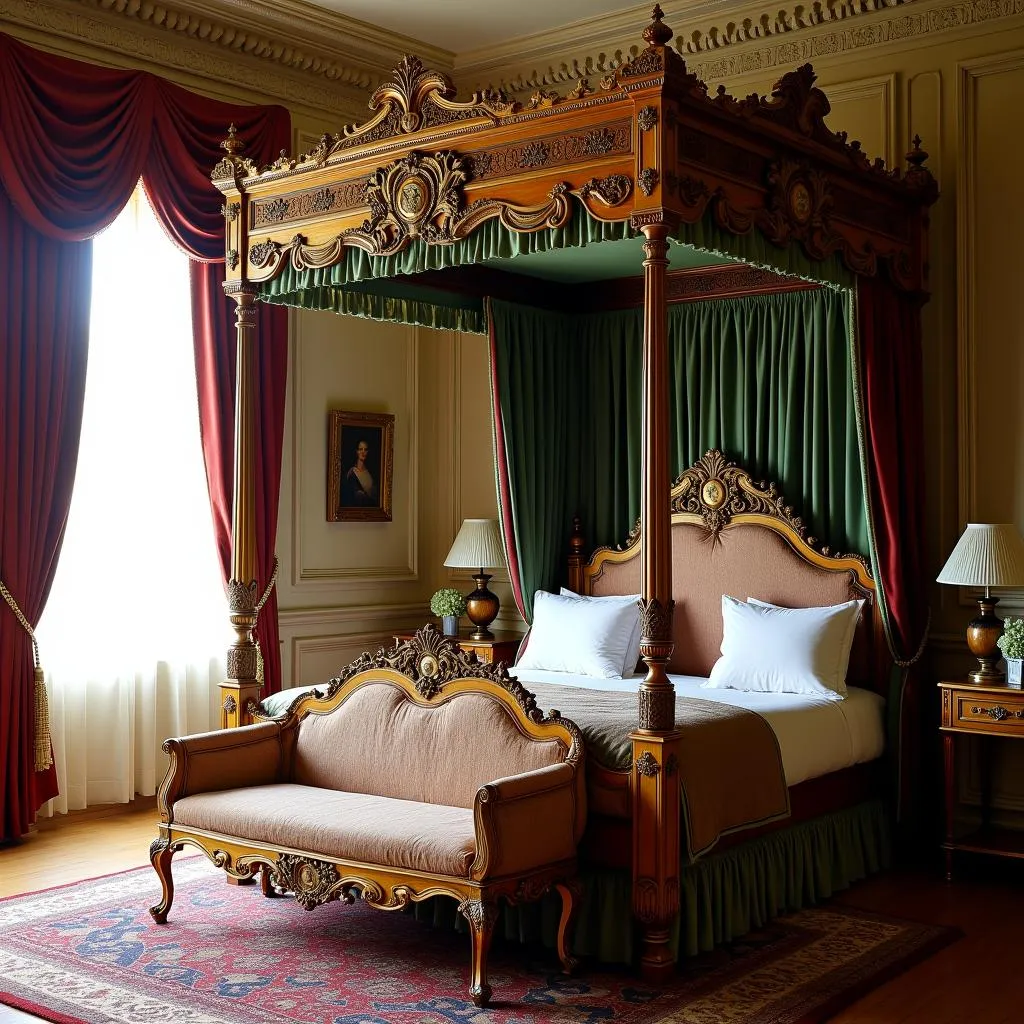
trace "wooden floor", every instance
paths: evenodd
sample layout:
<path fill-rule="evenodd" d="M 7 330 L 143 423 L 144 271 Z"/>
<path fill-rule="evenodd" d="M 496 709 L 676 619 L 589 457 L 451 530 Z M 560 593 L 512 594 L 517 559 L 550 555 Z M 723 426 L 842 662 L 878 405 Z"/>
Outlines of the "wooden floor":
<path fill-rule="evenodd" d="M 919 921 L 955 925 L 964 931 L 964 938 L 875 991 L 833 1019 L 836 1024 L 1021 1024 L 1024 1020 L 1024 998 L 1018 985 L 1024 976 L 1024 863 L 966 862 L 964 876 L 949 886 L 936 873 L 894 873 L 860 884 L 840 898 L 846 904 Z M 149 843 L 156 834 L 156 811 L 149 809 L 75 821 L 40 831 L 20 846 L 0 848 L 0 898 L 147 864 Z M 0 1024 L 26 1024 L 35 1019 L 0 1005 Z"/>

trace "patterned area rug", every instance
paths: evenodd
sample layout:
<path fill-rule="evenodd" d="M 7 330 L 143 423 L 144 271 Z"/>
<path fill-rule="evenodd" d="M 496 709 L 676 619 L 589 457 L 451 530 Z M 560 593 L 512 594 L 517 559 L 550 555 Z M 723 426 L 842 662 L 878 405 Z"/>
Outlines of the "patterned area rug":
<path fill-rule="evenodd" d="M 409 916 L 332 903 L 309 914 L 289 899 L 264 900 L 257 887 L 233 887 L 201 857 L 175 862 L 176 895 L 167 926 L 155 926 L 147 911 L 160 889 L 151 868 L 143 869 L 0 901 L 0 1001 L 53 1021 L 95 1024 L 254 1024 L 599 1024 L 814 1024 L 957 937 L 954 931 L 870 915 L 835 906 L 796 913 L 724 950 L 688 962 L 672 984 L 655 990 L 629 974 L 586 963 L 575 979 L 560 976 L 554 956 L 511 943 L 494 945 L 489 971 L 496 1005 L 480 1011 L 467 1000 L 469 945 L 467 936 L 431 927 Z"/>

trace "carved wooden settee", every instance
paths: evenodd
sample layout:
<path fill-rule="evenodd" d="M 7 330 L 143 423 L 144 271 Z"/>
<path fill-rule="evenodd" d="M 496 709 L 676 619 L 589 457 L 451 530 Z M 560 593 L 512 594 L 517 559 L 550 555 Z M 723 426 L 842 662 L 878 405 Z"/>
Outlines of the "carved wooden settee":
<path fill-rule="evenodd" d="M 586 820 L 583 744 L 576 726 L 554 714 L 544 719 L 531 696 L 499 666 L 482 666 L 428 626 L 407 644 L 360 658 L 329 684 L 325 697 L 299 697 L 285 719 L 165 741 L 171 760 L 159 792 L 160 834 L 151 847 L 151 860 L 163 887 L 162 900 L 150 910 L 158 923 L 165 923 L 173 900 L 171 857 L 187 843 L 197 846 L 236 879 L 260 875 L 265 895 L 291 891 L 306 909 L 337 899 L 393 910 L 434 895 L 452 895 L 469 924 L 472 941 L 471 995 L 478 1006 L 487 1004 L 486 959 L 500 897 L 512 903 L 536 899 L 554 885 L 563 899 L 557 950 L 566 971 L 574 965 L 566 943 L 577 896 L 576 851 Z"/>

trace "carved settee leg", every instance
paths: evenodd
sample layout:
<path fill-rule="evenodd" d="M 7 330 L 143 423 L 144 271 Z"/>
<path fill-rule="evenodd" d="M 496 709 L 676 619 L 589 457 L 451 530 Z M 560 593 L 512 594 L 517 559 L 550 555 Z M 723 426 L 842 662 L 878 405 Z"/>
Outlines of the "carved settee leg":
<path fill-rule="evenodd" d="M 470 994 L 475 1005 L 479 1007 L 489 1006 L 491 988 L 487 981 L 487 958 L 497 916 L 497 905 L 494 900 L 480 900 L 465 900 L 460 903 L 458 909 L 466 918 L 470 925 L 472 945 Z"/>
<path fill-rule="evenodd" d="M 173 901 L 174 889 L 171 867 L 171 861 L 175 851 L 167 838 L 162 836 L 153 841 L 150 848 L 150 860 L 162 885 L 162 897 L 159 903 L 149 908 L 150 912 L 157 924 L 165 924 Z"/>
<path fill-rule="evenodd" d="M 259 878 L 260 888 L 263 896 L 266 898 L 276 898 L 282 894 L 273 886 L 272 873 L 270 868 L 266 866 L 260 869 Z"/>
<path fill-rule="evenodd" d="M 581 883 L 575 878 L 555 885 L 561 897 L 562 907 L 557 936 L 557 951 L 564 971 L 567 975 L 571 975 L 578 965 L 578 960 L 571 955 L 570 946 L 572 931 L 583 888 Z"/>

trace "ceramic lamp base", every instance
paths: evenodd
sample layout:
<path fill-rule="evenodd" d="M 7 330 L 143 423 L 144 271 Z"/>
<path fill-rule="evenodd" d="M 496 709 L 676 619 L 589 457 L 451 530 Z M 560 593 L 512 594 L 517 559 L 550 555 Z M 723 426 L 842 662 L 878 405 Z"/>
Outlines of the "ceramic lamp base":
<path fill-rule="evenodd" d="M 1005 679 L 1005 674 L 1000 665 L 1001 653 L 997 645 L 1003 627 L 1002 620 L 993 613 L 998 597 L 978 597 L 979 613 L 967 626 L 967 642 L 971 652 L 979 659 L 980 667 L 967 675 L 970 682 L 981 685 L 1002 683 Z"/>
<path fill-rule="evenodd" d="M 500 607 L 499 598 L 486 588 L 491 576 L 482 572 L 472 577 L 477 585 L 477 589 L 466 596 L 466 615 L 476 627 L 470 634 L 470 640 L 488 640 L 494 638 L 494 634 L 487 628 L 497 615 Z"/>

